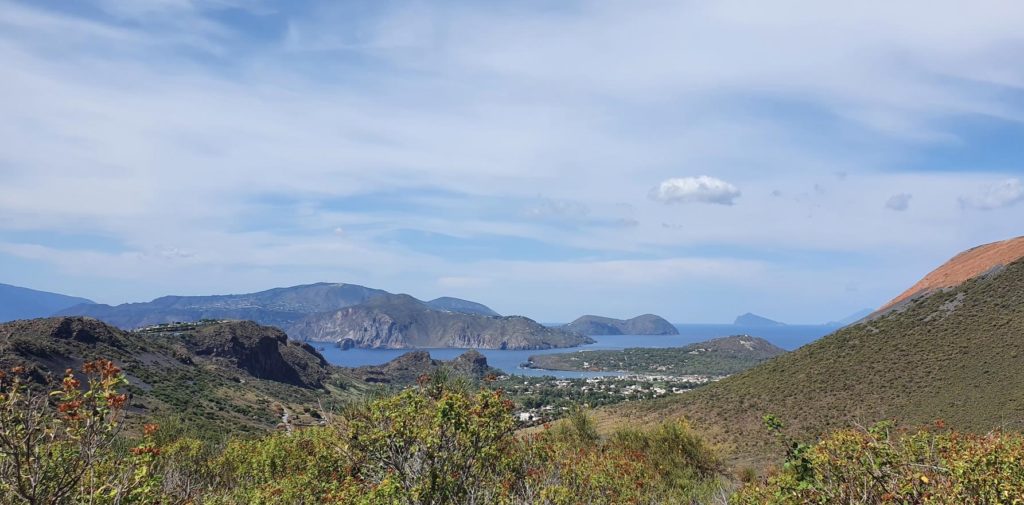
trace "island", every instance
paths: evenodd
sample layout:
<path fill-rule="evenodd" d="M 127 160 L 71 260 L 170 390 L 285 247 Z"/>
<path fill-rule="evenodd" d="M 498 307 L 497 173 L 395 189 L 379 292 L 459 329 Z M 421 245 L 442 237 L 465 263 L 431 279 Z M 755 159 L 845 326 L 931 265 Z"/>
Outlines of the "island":
<path fill-rule="evenodd" d="M 624 320 L 592 315 L 585 315 L 564 326 L 564 329 L 584 335 L 679 335 L 677 328 L 662 317 L 652 314 L 646 314 Z"/>
<path fill-rule="evenodd" d="M 735 325 L 759 327 L 776 326 L 785 326 L 785 324 L 771 319 L 748 312 L 737 317 L 733 324 Z"/>

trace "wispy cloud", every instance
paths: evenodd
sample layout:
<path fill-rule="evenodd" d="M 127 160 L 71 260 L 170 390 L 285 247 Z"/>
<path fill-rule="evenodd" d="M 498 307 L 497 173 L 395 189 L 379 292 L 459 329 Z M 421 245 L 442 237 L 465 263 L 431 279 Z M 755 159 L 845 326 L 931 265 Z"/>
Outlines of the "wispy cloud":
<path fill-rule="evenodd" d="M 1012 178 L 1001 182 L 988 185 L 982 187 L 975 193 L 967 195 L 961 196 L 959 200 L 961 205 L 966 208 L 971 208 L 983 210 L 992 210 L 1007 207 L 1015 204 L 1024 201 L 1024 186 L 1019 179 Z"/>
<path fill-rule="evenodd" d="M 650 192 L 650 198 L 665 203 L 708 203 L 726 205 L 732 205 L 741 195 L 740 190 L 735 186 L 723 180 L 707 176 L 699 176 L 695 177 L 675 178 L 668 179 L 662 182 Z"/>
<path fill-rule="evenodd" d="M 906 211 L 909 207 L 910 202 L 912 198 L 912 195 L 908 193 L 900 193 L 891 196 L 886 200 L 885 207 L 890 210 L 901 212 Z"/>

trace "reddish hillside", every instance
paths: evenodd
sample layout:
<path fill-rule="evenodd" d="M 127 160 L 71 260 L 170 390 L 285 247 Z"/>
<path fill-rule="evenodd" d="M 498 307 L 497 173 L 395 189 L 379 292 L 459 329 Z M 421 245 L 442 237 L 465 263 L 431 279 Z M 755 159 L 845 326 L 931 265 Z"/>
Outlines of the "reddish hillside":
<path fill-rule="evenodd" d="M 998 267 L 1004 266 L 1024 257 L 1024 236 L 994 243 L 976 247 L 959 254 L 937 269 L 927 275 L 913 286 L 880 308 L 878 312 L 883 312 L 912 297 L 942 289 L 956 286 Z"/>

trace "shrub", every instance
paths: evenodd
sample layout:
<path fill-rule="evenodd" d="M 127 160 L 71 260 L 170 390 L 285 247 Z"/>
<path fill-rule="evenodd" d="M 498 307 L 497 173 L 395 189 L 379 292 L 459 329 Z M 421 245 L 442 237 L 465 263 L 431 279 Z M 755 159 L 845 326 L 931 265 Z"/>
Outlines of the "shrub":
<path fill-rule="evenodd" d="M 765 482 L 748 485 L 737 493 L 734 499 L 739 504 L 866 503 L 912 503 L 935 504 L 992 503 L 1024 504 L 1024 435 L 997 432 L 981 435 L 947 432 L 940 428 L 922 429 L 912 433 L 898 433 L 890 422 L 878 424 L 869 429 L 852 429 L 837 431 L 796 454 L 792 452 L 781 472 Z"/>

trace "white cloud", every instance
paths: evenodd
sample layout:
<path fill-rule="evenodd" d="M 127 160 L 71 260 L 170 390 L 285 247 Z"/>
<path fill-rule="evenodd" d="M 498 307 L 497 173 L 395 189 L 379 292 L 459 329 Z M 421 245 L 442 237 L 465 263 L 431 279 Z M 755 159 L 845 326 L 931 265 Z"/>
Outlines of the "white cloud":
<path fill-rule="evenodd" d="M 906 211 L 909 207 L 910 200 L 912 199 L 912 195 L 908 193 L 901 193 L 890 196 L 885 204 L 885 208 L 896 211 Z"/>
<path fill-rule="evenodd" d="M 959 200 L 962 207 L 986 210 L 991 210 L 1010 206 L 1024 200 L 1024 186 L 1020 180 L 1016 178 L 1012 178 L 1001 182 L 984 186 L 975 194 L 961 196 Z"/>
<path fill-rule="evenodd" d="M 704 175 L 695 177 L 673 178 L 665 180 L 650 192 L 650 198 L 665 203 L 706 203 L 726 205 L 733 205 L 734 201 L 741 196 L 740 190 L 735 186 L 723 180 Z"/>

